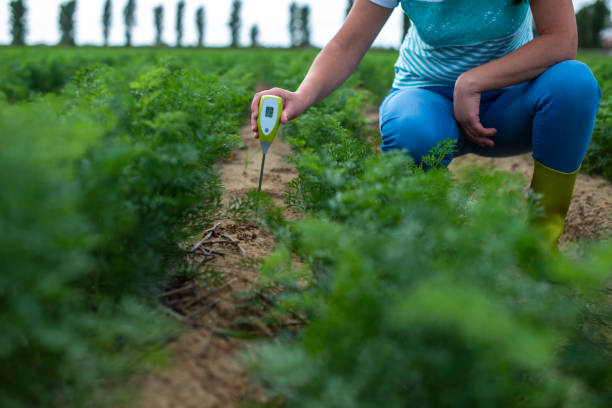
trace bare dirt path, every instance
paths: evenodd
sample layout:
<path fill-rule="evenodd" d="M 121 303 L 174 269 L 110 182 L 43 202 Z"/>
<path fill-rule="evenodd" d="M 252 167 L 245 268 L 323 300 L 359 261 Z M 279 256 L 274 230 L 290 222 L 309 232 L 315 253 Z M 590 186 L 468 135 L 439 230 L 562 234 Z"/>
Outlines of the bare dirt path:
<path fill-rule="evenodd" d="M 258 390 L 251 385 L 244 370 L 236 360 L 237 352 L 250 348 L 252 341 L 239 339 L 231 335 L 224 335 L 223 330 L 239 330 L 264 337 L 272 334 L 259 317 L 255 309 L 242 307 L 243 301 L 236 296 L 253 288 L 258 276 L 257 264 L 275 247 L 275 240 L 270 234 L 255 224 L 235 222 L 229 219 L 220 219 L 203 250 L 197 250 L 188 262 L 195 265 L 206 259 L 203 277 L 178 282 L 162 298 L 166 305 L 180 315 L 193 317 L 184 320 L 189 329 L 175 339 L 169 346 L 172 359 L 172 367 L 147 375 L 141 382 L 138 408 L 232 408 L 247 400 L 260 398 Z M 261 160 L 259 141 L 253 139 L 249 127 L 245 125 L 240 132 L 247 148 L 238 150 L 222 162 L 222 181 L 225 188 L 223 202 L 226 209 L 234 198 L 242 197 L 249 191 L 257 187 Z M 297 174 L 285 158 L 290 152 L 290 146 L 278 137 L 266 157 L 266 169 L 262 190 L 273 196 L 277 205 L 282 205 L 284 192 L 288 190 L 288 184 Z M 216 287 L 206 280 L 216 276 L 222 280 Z M 204 231 L 202 239 L 209 235 L 210 231 Z M 225 256 L 211 254 L 211 250 Z"/>
<path fill-rule="evenodd" d="M 571 205 L 567 217 L 565 230 L 560 240 L 562 246 L 567 242 L 586 240 L 596 240 L 612 236 L 612 184 L 598 176 L 590 176 L 584 173 L 579 173 L 576 183 Z M 455 159 L 449 167 L 451 171 L 465 165 L 480 165 L 500 170 L 522 173 L 526 178 L 525 190 L 528 188 L 533 170 L 533 159 L 530 153 L 523 155 L 505 158 L 487 158 L 474 155 L 466 155 Z"/>
<path fill-rule="evenodd" d="M 241 135 L 247 148 L 234 151 L 229 159 L 224 160 L 222 171 L 222 180 L 225 190 L 224 199 L 224 205 L 229 205 L 232 197 L 243 196 L 249 191 L 258 188 L 259 177 L 262 156 L 259 140 L 253 138 L 249 126 L 244 126 L 241 131 Z M 286 158 L 291 152 L 291 146 L 278 136 L 266 155 L 264 176 L 262 186 L 262 191 L 272 196 L 276 205 L 283 206 L 283 195 L 288 189 L 288 183 L 298 175 L 293 166 L 288 163 Z"/>

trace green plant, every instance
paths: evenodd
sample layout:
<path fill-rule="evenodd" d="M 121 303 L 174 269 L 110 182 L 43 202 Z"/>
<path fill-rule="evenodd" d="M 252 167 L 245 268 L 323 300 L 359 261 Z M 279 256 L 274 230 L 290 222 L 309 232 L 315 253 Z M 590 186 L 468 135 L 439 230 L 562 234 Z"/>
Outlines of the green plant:
<path fill-rule="evenodd" d="M 246 173 L 248 166 L 250 162 L 248 152 L 249 151 L 245 152 L 244 163 L 244 172 Z"/>
<path fill-rule="evenodd" d="M 612 183 L 612 160 L 609 155 L 612 150 L 612 100 L 611 96 L 612 88 L 612 71 L 609 64 L 609 57 L 585 54 L 581 58 L 592 70 L 600 86 L 602 93 L 599 110 L 593 134 L 590 145 L 583 163 L 583 167 L 588 173 L 601 175 Z"/>
<path fill-rule="evenodd" d="M 602 44 L 601 32 L 609 25 L 610 19 L 610 10 L 605 0 L 596 0 L 594 3 L 584 6 L 577 12 L 576 19 L 578 30 L 579 48 L 601 48 Z"/>
<path fill-rule="evenodd" d="M 109 45 L 109 39 L 111 23 L 112 15 L 112 4 L 111 0 L 106 0 L 104 4 L 102 19 L 103 31 L 104 45 L 107 46 Z"/>
<path fill-rule="evenodd" d="M 0 393 L 0 405 L 13 407 L 118 405 L 120 394 L 107 392 L 124 384 L 129 374 L 149 364 L 166 360 L 160 350 L 165 337 L 175 330 L 162 316 L 154 300 L 185 254 L 180 245 L 219 210 L 221 187 L 214 165 L 236 145 L 239 115 L 249 96 L 244 92 L 229 92 L 218 78 L 201 74 L 197 69 L 174 69 L 169 61 L 143 74 L 129 65 L 119 70 L 102 65 L 82 70 L 60 95 L 35 99 L 33 103 L 0 107 L 0 137 L 7 146 L 0 153 L 4 192 L 0 200 L 2 247 L 0 303 L 4 304 L 0 316 L 5 333 L 0 344 L 0 356 L 5 363 L 0 371 L 0 378 L 5 386 Z"/>
<path fill-rule="evenodd" d="M 245 196 L 239 197 L 232 197 L 231 203 L 226 213 L 226 216 L 238 222 L 244 223 L 253 222 L 259 223 L 271 232 L 280 235 L 286 230 L 286 221 L 282 212 L 282 208 L 278 207 L 274 204 L 272 196 L 258 191 L 254 189 L 248 192 Z"/>
<path fill-rule="evenodd" d="M 163 33 L 164 9 L 165 8 L 161 5 L 154 8 L 154 19 L 156 35 L 155 38 L 155 46 L 159 47 L 163 45 L 162 35 Z"/>
<path fill-rule="evenodd" d="M 55 106 L 46 101 L 26 106 L 1 106 L 0 125 L 2 142 L 7 146 L 0 152 L 3 192 L 0 202 L 1 262 L 0 319 L 4 332 L 0 345 L 0 357 L 3 362 L 0 378 L 4 386 L 0 392 L 0 405 L 14 407 L 49 406 L 83 406 L 94 401 L 115 404 L 117 395 L 106 395 L 97 388 L 101 378 L 105 379 L 108 387 L 116 386 L 126 379 L 125 374 L 136 367 L 160 361 L 160 338 L 170 332 L 171 326 L 140 299 L 118 292 L 106 297 L 96 291 L 96 271 L 104 261 L 99 256 L 101 238 L 87 208 L 89 203 L 78 178 L 79 168 L 78 163 L 87 151 L 100 143 L 104 130 L 84 114 L 59 118 Z M 133 220 L 129 214 L 117 218 L 127 225 L 133 225 Z"/>
<path fill-rule="evenodd" d="M 182 45 L 183 31 L 183 24 L 185 8 L 185 2 L 183 1 L 179 1 L 177 5 L 176 18 L 176 29 L 177 43 L 177 47 L 181 47 Z"/>
<path fill-rule="evenodd" d="M 135 16 L 136 10 L 136 0 L 128 0 L 124 8 L 123 13 L 125 28 L 125 35 L 126 41 L 125 43 L 126 47 L 131 47 L 132 43 L 132 31 L 134 26 L 136 22 Z"/>
<path fill-rule="evenodd" d="M 205 9 L 202 5 L 197 9 L 196 14 L 196 25 L 198 36 L 198 45 L 199 47 L 203 47 L 204 43 L 204 38 L 205 16 Z"/>
<path fill-rule="evenodd" d="M 75 25 L 74 16 L 76 9 L 76 0 L 70 0 L 60 5 L 59 22 L 59 26 L 61 33 L 60 45 L 75 46 Z"/>
<path fill-rule="evenodd" d="M 287 243 L 264 262 L 261 285 L 265 288 L 282 286 L 283 292 L 277 300 L 280 313 L 306 313 L 309 324 L 300 334 L 289 334 L 284 340 L 262 346 L 256 356 L 245 357 L 273 400 L 271 406 L 311 407 L 356 407 L 525 406 L 536 407 L 569 406 L 604 407 L 611 396 L 605 383 L 610 380 L 611 343 L 607 340 L 612 319 L 601 290 L 611 278 L 612 246 L 603 244 L 578 261 L 569 261 L 550 252 L 529 222 L 536 210 L 524 195 L 522 176 L 471 168 L 456 176 L 439 166 L 455 145 L 447 140 L 433 149 L 422 170 L 401 152 L 374 155 L 363 133 L 349 133 L 337 118 L 358 118 L 352 107 L 339 106 L 334 96 L 328 106 L 312 111 L 289 127 L 289 138 L 297 153 L 293 159 L 300 174 L 288 199 L 312 214 L 291 227 Z M 309 275 L 302 266 L 293 266 L 289 248 L 308 264 Z"/>
<path fill-rule="evenodd" d="M 298 283 L 303 274 L 280 263 L 265 280 L 284 284 L 286 295 L 280 302 L 282 310 L 301 310 L 309 315 L 309 324 L 301 334 L 288 341 L 263 347 L 257 357 L 250 361 L 272 396 L 278 396 L 289 406 L 433 406 L 523 406 L 548 407 L 563 404 L 604 408 L 610 393 L 598 375 L 610 376 L 601 369 L 610 363 L 610 345 L 590 327 L 579 326 L 583 316 L 589 316 L 590 302 L 603 302 L 597 292 L 611 276 L 606 263 L 612 260 L 612 249 L 609 245 L 592 255 L 593 263 L 586 265 L 553 258 L 529 224 L 530 211 L 518 178 L 500 173 L 470 171 L 454 181 L 447 171 L 414 172 L 403 155 L 387 155 L 369 158 L 360 181 L 340 190 L 322 213 L 294 225 L 292 248 L 308 263 L 315 276 L 303 291 Z M 610 315 L 599 315 L 608 328 Z"/>
<path fill-rule="evenodd" d="M 241 24 L 241 19 L 240 15 L 242 4 L 240 0 L 233 0 L 232 5 L 232 9 L 230 19 L 228 23 L 228 27 L 230 28 L 231 38 L 231 47 L 238 47 L 239 43 L 239 36 L 242 23 Z"/>
<path fill-rule="evenodd" d="M 24 0 L 12 0 L 9 4 L 11 11 L 11 34 L 12 38 L 11 45 L 21 46 L 25 45 L 25 38 L 27 31 L 27 24 L 26 17 L 27 9 L 23 1 Z"/>

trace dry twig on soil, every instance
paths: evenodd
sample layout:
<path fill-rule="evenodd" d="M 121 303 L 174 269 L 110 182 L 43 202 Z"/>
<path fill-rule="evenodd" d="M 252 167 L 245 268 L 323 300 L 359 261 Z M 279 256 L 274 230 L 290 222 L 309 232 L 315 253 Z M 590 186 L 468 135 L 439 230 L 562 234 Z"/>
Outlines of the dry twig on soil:
<path fill-rule="evenodd" d="M 205 313 L 221 301 L 221 299 L 216 299 L 216 300 L 209 304 L 208 304 L 201 308 L 188 315 L 183 318 L 183 321 L 187 322 L 194 319 L 194 318 L 199 316 Z"/>
<path fill-rule="evenodd" d="M 185 307 L 188 308 L 213 295 L 218 293 L 226 288 L 230 286 L 235 282 L 237 281 L 237 278 L 234 278 L 224 284 L 223 285 L 213 289 L 198 296 L 194 299 L 189 302 Z"/>

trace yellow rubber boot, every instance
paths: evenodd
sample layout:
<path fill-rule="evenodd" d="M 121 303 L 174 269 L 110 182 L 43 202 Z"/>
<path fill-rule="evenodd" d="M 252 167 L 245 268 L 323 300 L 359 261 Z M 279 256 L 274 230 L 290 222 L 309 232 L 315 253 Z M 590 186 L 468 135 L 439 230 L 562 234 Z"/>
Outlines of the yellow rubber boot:
<path fill-rule="evenodd" d="M 552 248 L 556 248 L 556 244 L 564 229 L 565 220 L 570 204 L 575 182 L 579 169 L 572 173 L 566 173 L 555 170 L 546 166 L 534 159 L 534 169 L 531 186 L 533 191 L 541 196 L 540 200 L 540 204 L 545 213 L 536 219 L 536 225 L 549 237 Z"/>

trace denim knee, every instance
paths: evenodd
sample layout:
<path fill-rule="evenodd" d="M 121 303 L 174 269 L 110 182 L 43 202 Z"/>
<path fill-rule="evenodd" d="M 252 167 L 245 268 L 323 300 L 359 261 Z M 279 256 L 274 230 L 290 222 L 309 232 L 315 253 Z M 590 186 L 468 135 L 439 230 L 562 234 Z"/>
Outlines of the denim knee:
<path fill-rule="evenodd" d="M 536 79 L 536 83 L 543 85 L 550 97 L 556 103 L 562 104 L 566 106 L 575 106 L 581 113 L 585 111 L 597 111 L 602 94 L 599 84 L 588 66 L 580 61 L 572 60 L 568 60 L 555 64 L 543 73 Z"/>
<path fill-rule="evenodd" d="M 405 150 L 408 155 L 412 158 L 417 165 L 421 163 L 422 157 L 428 155 L 431 149 L 435 147 L 440 140 L 440 135 L 436 134 L 435 126 L 421 117 L 414 117 L 407 115 L 402 117 L 398 117 L 387 120 L 381 124 L 382 142 L 381 150 L 384 152 L 391 150 Z M 452 159 L 452 154 L 444 159 L 444 164 L 449 164 Z"/>
<path fill-rule="evenodd" d="M 528 91 L 528 98 L 534 119 L 533 152 L 535 158 L 545 165 L 556 170 L 564 172 L 572 172 L 579 168 L 588 148 L 597 114 L 601 97 L 601 90 L 596 80 L 588 66 L 578 61 L 568 60 L 557 64 L 551 67 L 534 80 Z"/>

